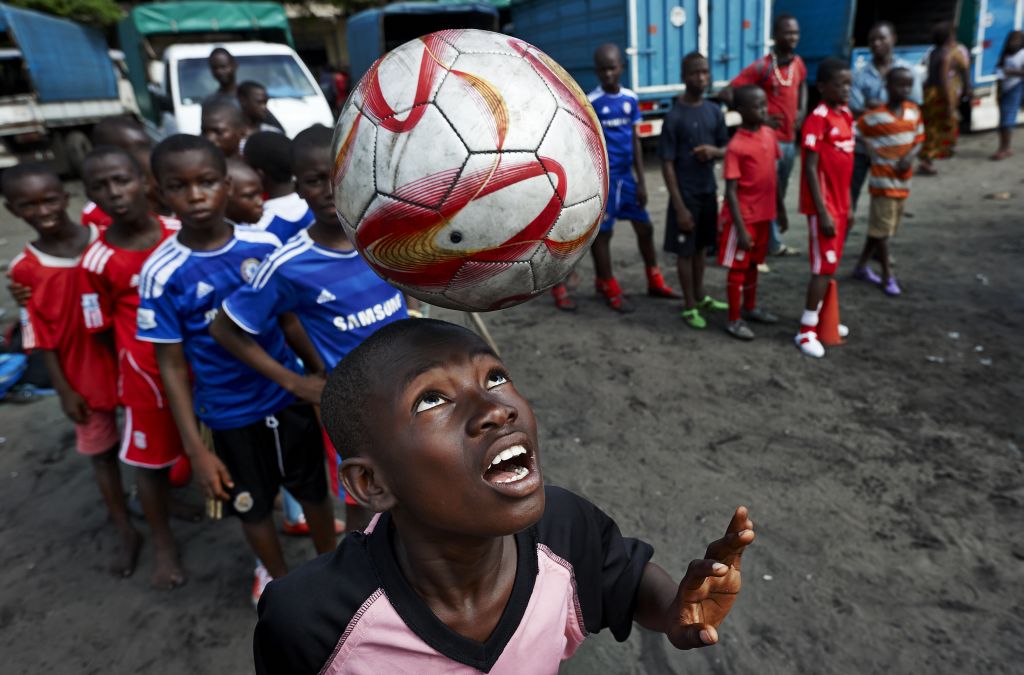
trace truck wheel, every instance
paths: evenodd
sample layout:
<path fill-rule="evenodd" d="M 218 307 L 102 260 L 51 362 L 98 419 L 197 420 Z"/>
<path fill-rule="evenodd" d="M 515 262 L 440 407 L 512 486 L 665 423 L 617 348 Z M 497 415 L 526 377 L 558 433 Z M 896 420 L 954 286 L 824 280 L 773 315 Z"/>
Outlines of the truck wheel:
<path fill-rule="evenodd" d="M 92 144 L 88 136 L 83 132 L 79 130 L 74 130 L 65 134 L 63 138 L 63 147 L 69 170 L 73 176 L 81 176 L 81 169 L 86 155 L 92 148 Z"/>

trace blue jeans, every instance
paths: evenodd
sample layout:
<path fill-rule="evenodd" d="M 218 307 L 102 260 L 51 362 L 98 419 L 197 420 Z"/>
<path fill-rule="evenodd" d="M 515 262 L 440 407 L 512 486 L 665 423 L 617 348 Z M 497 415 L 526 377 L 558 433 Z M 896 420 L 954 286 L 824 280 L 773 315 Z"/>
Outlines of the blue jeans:
<path fill-rule="evenodd" d="M 777 162 L 777 174 L 781 192 L 784 199 L 786 194 L 790 175 L 795 163 L 795 142 L 790 142 L 786 143 L 780 142 L 779 145 L 782 156 Z M 778 251 L 783 245 L 779 237 L 777 223 L 773 220 L 771 228 L 769 244 L 769 252 L 773 253 Z"/>

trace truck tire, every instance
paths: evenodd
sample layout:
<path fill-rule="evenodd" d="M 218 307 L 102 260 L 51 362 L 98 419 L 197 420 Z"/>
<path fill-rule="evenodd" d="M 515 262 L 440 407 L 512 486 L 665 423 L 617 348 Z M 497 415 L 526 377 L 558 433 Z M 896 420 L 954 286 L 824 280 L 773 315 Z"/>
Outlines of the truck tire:
<path fill-rule="evenodd" d="M 81 176 L 81 169 L 86 155 L 92 148 L 92 144 L 88 136 L 82 130 L 72 130 L 63 135 L 62 142 L 64 152 L 71 175 L 77 177 Z"/>

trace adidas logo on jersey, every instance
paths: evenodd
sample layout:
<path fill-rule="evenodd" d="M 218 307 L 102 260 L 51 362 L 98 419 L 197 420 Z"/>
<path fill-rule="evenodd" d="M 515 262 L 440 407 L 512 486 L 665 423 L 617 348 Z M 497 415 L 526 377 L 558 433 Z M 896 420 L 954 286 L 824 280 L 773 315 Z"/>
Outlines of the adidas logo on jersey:
<path fill-rule="evenodd" d="M 336 296 L 326 289 L 322 289 L 319 294 L 316 300 L 317 304 L 324 304 L 336 300 Z"/>
<path fill-rule="evenodd" d="M 214 291 L 214 287 L 206 282 L 200 281 L 196 287 L 196 297 L 201 299 L 209 294 Z"/>

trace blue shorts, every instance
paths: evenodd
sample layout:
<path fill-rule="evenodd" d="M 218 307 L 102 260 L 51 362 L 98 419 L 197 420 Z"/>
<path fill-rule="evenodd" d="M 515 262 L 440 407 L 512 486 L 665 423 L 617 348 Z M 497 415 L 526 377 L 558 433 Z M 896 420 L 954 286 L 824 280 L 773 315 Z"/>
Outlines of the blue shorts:
<path fill-rule="evenodd" d="M 1024 81 L 1021 81 L 1012 87 L 1003 91 L 999 99 L 1000 119 L 999 128 L 1009 128 L 1015 126 L 1017 122 L 1017 118 L 1024 96 Z"/>
<path fill-rule="evenodd" d="M 645 208 L 638 205 L 636 191 L 636 183 L 632 174 L 618 176 L 612 175 L 609 179 L 609 193 L 604 220 L 599 227 L 601 232 L 612 232 L 615 220 L 626 220 L 650 223 L 650 217 Z"/>

